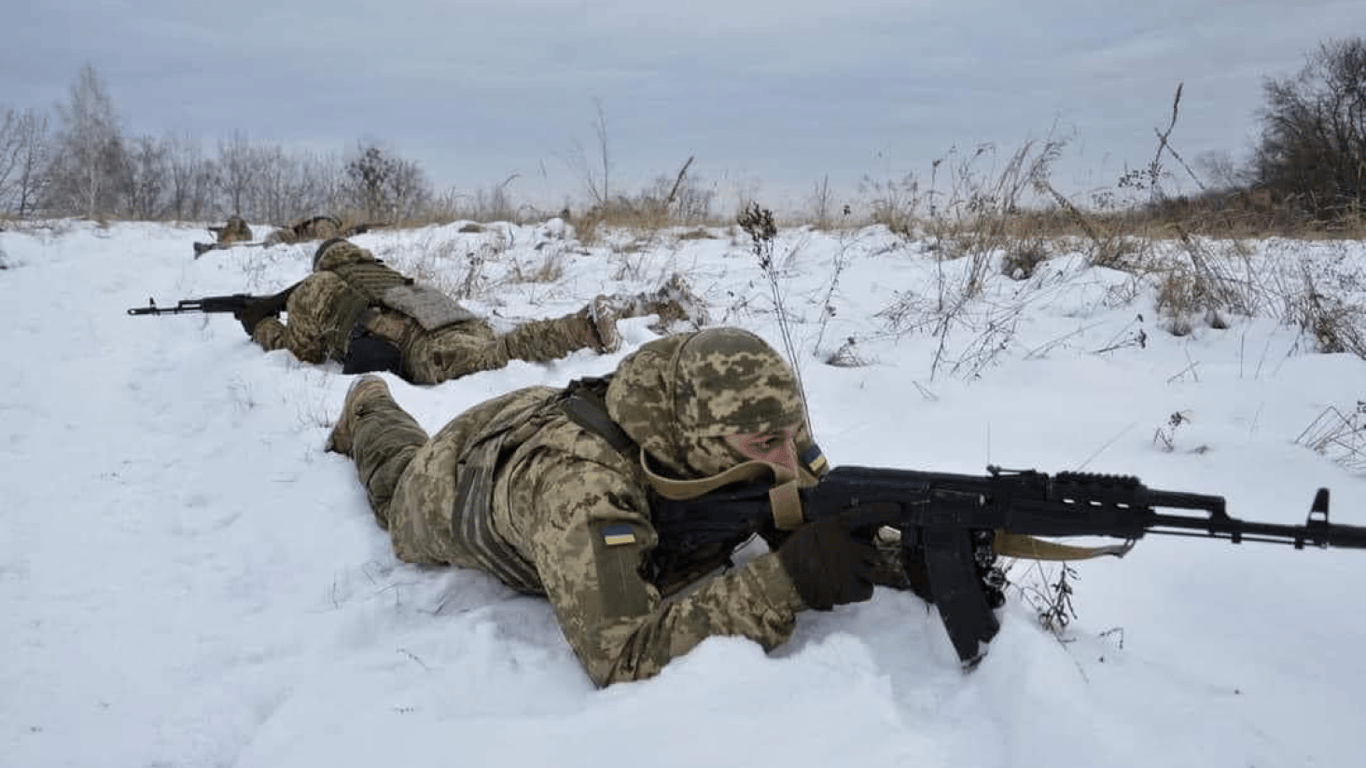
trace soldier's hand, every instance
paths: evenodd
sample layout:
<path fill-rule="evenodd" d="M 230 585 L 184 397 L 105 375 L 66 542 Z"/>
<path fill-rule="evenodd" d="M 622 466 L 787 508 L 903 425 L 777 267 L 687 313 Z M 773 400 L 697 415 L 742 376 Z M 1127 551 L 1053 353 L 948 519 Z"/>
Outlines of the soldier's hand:
<path fill-rule="evenodd" d="M 234 316 L 241 324 L 248 336 L 253 336 L 255 328 L 259 323 L 267 317 L 278 316 L 279 312 L 275 311 L 264 302 L 251 302 L 241 309 L 234 312 Z"/>
<path fill-rule="evenodd" d="M 838 605 L 868 600 L 873 595 L 873 577 L 878 555 L 869 532 L 858 529 L 860 523 L 853 513 L 842 513 L 806 524 L 791 534 L 778 549 L 777 556 L 807 607 L 818 610 L 829 610 Z"/>

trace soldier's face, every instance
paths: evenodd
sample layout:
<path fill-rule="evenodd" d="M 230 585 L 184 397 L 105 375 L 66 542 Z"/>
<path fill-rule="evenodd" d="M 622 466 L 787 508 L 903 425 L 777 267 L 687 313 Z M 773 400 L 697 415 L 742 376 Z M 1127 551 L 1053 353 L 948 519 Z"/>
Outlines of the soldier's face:
<path fill-rule="evenodd" d="M 753 461 L 765 462 L 783 468 L 790 478 L 795 478 L 803 486 L 814 485 L 826 470 L 826 462 L 818 447 L 812 442 L 805 424 L 801 423 L 787 428 L 761 433 L 740 433 L 723 436 L 698 438 L 687 444 L 686 457 L 687 465 L 700 477 L 712 477 L 741 464 Z"/>
<path fill-rule="evenodd" d="M 798 424 L 779 431 L 730 435 L 723 438 L 726 444 L 746 460 L 755 460 L 770 463 L 789 470 L 793 478 L 799 476 L 801 467 L 797 445 L 799 438 L 803 431 L 803 426 Z"/>

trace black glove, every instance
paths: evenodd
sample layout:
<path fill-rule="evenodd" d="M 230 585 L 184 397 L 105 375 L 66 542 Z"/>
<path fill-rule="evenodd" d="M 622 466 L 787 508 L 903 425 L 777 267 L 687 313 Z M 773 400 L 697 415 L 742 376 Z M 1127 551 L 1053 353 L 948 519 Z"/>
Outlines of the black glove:
<path fill-rule="evenodd" d="M 241 324 L 248 336 L 253 336 L 255 327 L 267 317 L 277 317 L 280 311 L 275 309 L 266 301 L 254 301 L 249 303 L 241 309 L 235 311 L 234 316 Z"/>
<path fill-rule="evenodd" d="M 873 595 L 873 575 L 878 556 L 870 534 L 855 531 L 853 514 L 843 513 L 808 523 L 791 534 L 777 551 L 779 559 L 804 602 L 812 609 L 826 611 L 838 605 L 868 600 Z"/>

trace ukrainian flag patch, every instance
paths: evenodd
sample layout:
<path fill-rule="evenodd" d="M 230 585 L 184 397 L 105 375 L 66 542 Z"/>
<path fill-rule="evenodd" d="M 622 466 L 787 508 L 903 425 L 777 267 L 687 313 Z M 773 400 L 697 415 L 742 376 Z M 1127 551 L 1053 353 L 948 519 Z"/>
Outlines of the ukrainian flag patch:
<path fill-rule="evenodd" d="M 620 523 L 605 525 L 601 530 L 604 544 L 608 546 L 617 546 L 635 543 L 636 539 L 633 529 L 629 524 Z"/>
<path fill-rule="evenodd" d="M 801 459 L 807 466 L 809 471 L 818 477 L 824 473 L 828 467 L 828 463 L 819 446 L 813 443 L 802 455 Z"/>

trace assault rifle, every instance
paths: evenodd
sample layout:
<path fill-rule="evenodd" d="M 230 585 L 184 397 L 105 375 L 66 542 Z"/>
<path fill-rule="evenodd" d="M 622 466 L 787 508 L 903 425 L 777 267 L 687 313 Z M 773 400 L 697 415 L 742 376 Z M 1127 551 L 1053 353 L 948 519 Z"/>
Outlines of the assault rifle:
<path fill-rule="evenodd" d="M 231 313 L 235 315 L 249 309 L 260 316 L 275 315 L 285 311 L 287 300 L 297 286 L 296 284 L 276 294 L 269 296 L 256 296 L 244 293 L 179 300 L 175 307 L 159 307 L 151 297 L 147 307 L 135 307 L 127 309 L 128 315 L 154 315 L 196 313 Z"/>
<path fill-rule="evenodd" d="M 263 242 L 256 242 L 237 241 L 229 243 L 211 243 L 197 242 L 193 243 L 193 247 L 195 254 L 194 258 L 197 259 L 207 252 L 215 250 L 225 250 L 237 247 L 262 247 L 266 244 Z M 208 228 L 212 230 L 216 228 Z"/>
<path fill-rule="evenodd" d="M 1033 470 L 1006 470 L 990 465 L 986 476 L 847 466 L 830 470 L 816 486 L 801 490 L 802 517 L 806 522 L 853 511 L 860 527 L 872 533 L 883 525 L 899 530 L 902 567 L 922 569 L 928 581 L 928 593 L 965 668 L 977 665 L 1000 626 L 992 610 L 1004 604 L 1005 576 L 996 563 L 998 554 L 1024 554 L 1031 537 L 1103 536 L 1126 540 L 1124 545 L 1085 550 L 1038 540 L 1036 546 L 1121 556 L 1147 533 L 1289 544 L 1295 546 L 1366 548 L 1366 527 L 1333 525 L 1328 522 L 1329 490 L 1318 488 L 1304 526 L 1249 522 L 1228 516 L 1224 497 L 1147 488 L 1136 477 L 1069 472 L 1050 475 Z M 758 532 L 772 526 L 771 484 L 754 483 L 724 488 L 688 501 L 659 500 L 652 511 L 661 540 L 685 549 L 734 540 L 737 532 Z M 1158 509 L 1200 510 L 1200 515 L 1169 514 Z"/>

